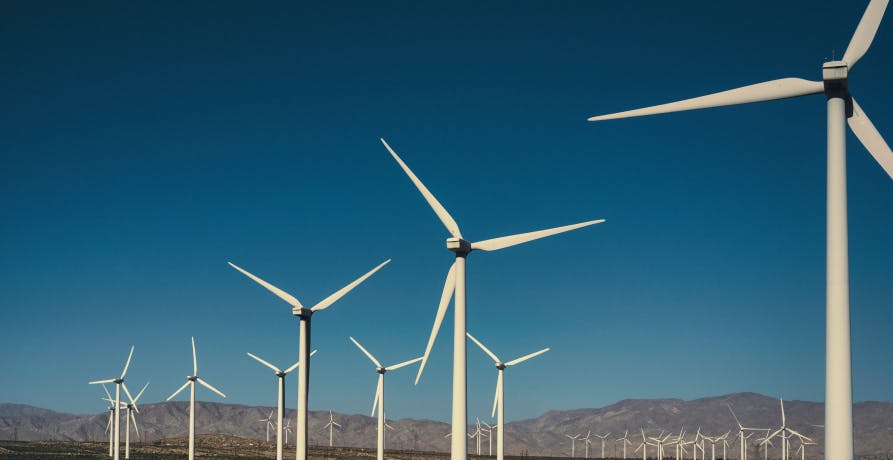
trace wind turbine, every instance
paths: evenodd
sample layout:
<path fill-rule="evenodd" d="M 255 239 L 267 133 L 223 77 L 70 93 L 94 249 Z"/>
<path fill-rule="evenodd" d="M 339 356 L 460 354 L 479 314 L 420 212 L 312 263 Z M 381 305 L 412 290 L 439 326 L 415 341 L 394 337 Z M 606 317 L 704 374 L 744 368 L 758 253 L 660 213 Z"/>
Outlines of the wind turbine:
<path fill-rule="evenodd" d="M 737 437 L 740 441 L 740 447 L 739 460 L 746 460 L 746 441 L 748 437 L 744 436 L 745 431 L 761 431 L 761 429 L 744 427 L 740 422 L 729 404 L 726 404 L 738 427 L 738 432 Z"/>
<path fill-rule="evenodd" d="M 130 399 L 130 402 L 125 405 L 127 411 L 125 415 L 126 423 L 125 430 L 125 459 L 129 459 L 130 429 L 130 421 L 132 420 L 136 434 L 139 436 L 139 433 L 134 413 L 139 413 L 136 403 L 150 383 L 148 381 L 141 390 L 140 390 L 135 398 Z"/>
<path fill-rule="evenodd" d="M 604 459 L 605 457 L 605 443 L 606 439 L 610 434 L 610 432 L 609 432 L 602 435 L 600 435 L 596 434 L 595 436 L 601 439 L 601 456 L 600 458 Z"/>
<path fill-rule="evenodd" d="M 287 446 L 288 442 L 288 434 L 292 432 L 290 426 L 290 420 L 292 419 L 288 419 L 285 426 L 284 426 L 282 430 L 285 434 L 284 433 L 285 439 L 285 443 Z"/>
<path fill-rule="evenodd" d="M 334 421 L 332 411 L 328 411 L 330 412 L 330 417 L 329 422 L 323 427 L 325 428 L 329 428 L 330 433 L 329 446 L 329 447 L 333 447 L 333 430 L 335 426 L 341 428 L 341 425 L 337 423 Z"/>
<path fill-rule="evenodd" d="M 109 435 L 109 456 L 113 458 L 114 452 L 114 434 L 112 430 L 114 415 L 116 410 L 115 407 L 115 403 L 110 394 L 106 386 L 103 383 L 102 387 L 108 399 L 102 399 L 105 401 L 109 402 L 109 416 L 106 431 Z"/>
<path fill-rule="evenodd" d="M 481 423 L 488 428 L 486 428 L 488 443 L 488 456 L 492 456 L 492 430 L 497 427 L 489 425 L 485 422 L 481 422 Z M 484 430 L 483 427 L 482 430 Z"/>
<path fill-rule="evenodd" d="M 278 288 L 230 262 L 228 264 L 253 280 L 292 306 L 292 315 L 300 318 L 299 327 L 299 336 L 298 361 L 308 363 L 298 368 L 296 459 L 301 460 L 308 460 L 308 425 L 309 369 L 309 355 L 311 324 L 311 318 L 314 313 L 326 309 L 392 260 L 388 259 L 348 285 L 333 293 L 309 309 L 304 307 L 297 298 Z"/>
<path fill-rule="evenodd" d="M 846 162 L 846 148 L 845 119 L 855 135 L 886 172 L 893 178 L 893 152 L 850 93 L 848 86 L 849 72 L 868 50 L 875 36 L 889 0 L 871 0 L 841 60 L 823 63 L 821 82 L 792 78 L 778 79 L 691 99 L 606 115 L 591 117 L 588 121 L 596 121 L 775 100 L 823 93 L 827 98 L 827 169 L 826 350 L 826 384 L 825 413 L 826 427 L 825 456 L 831 460 L 852 460 L 853 454 L 851 338 L 850 334 Z"/>
<path fill-rule="evenodd" d="M 809 439 L 803 435 L 787 426 L 786 421 L 783 403 L 783 399 L 780 399 L 781 414 L 782 424 L 780 428 L 772 434 L 767 436 L 767 440 L 770 440 L 780 434 L 781 436 L 782 455 L 781 456 L 782 460 L 788 460 L 788 453 L 789 448 L 788 441 L 790 434 L 794 434 L 798 436 L 802 439 L 804 438 Z"/>
<path fill-rule="evenodd" d="M 651 444 L 657 446 L 658 454 L 658 460 L 663 460 L 663 443 L 671 436 L 668 432 L 664 437 L 664 432 L 660 432 L 662 433 L 657 437 L 649 437 L 657 444 Z"/>
<path fill-rule="evenodd" d="M 284 371 L 274 365 L 263 359 L 249 352 L 247 355 L 260 363 L 273 370 L 277 378 L 278 383 L 277 412 L 277 427 L 282 427 L 284 415 L 285 395 L 285 376 L 296 368 L 300 366 L 300 360 Z M 277 429 L 277 460 L 283 460 L 283 454 L 282 431 Z M 273 416 L 271 411 L 271 415 L 267 420 L 268 424 L 267 429 L 267 442 L 269 442 L 269 428 L 271 423 L 269 419 Z M 318 351 L 314 349 L 310 354 L 311 357 Z"/>
<path fill-rule="evenodd" d="M 466 332 L 466 336 L 470 339 L 493 360 L 498 371 L 498 374 L 493 409 L 491 413 L 491 417 L 497 415 L 497 456 L 496 460 L 504 460 L 504 385 L 503 373 L 505 369 L 540 355 L 550 350 L 550 348 L 546 348 L 515 359 L 507 362 L 503 362 L 491 351 L 472 335 Z"/>
<path fill-rule="evenodd" d="M 616 440 L 617 441 L 621 442 L 622 446 L 623 456 L 623 460 L 627 460 L 627 445 L 631 445 L 633 444 L 628 438 L 628 428 L 625 432 L 623 437 Z"/>
<path fill-rule="evenodd" d="M 581 435 L 582 434 L 578 434 L 574 436 L 572 436 L 565 434 L 567 438 L 571 439 L 572 443 L 572 458 L 576 457 L 575 456 L 575 442 Z"/>
<path fill-rule="evenodd" d="M 120 395 L 121 389 L 123 386 L 126 395 L 132 399 L 132 396 L 124 383 L 124 379 L 130 363 L 134 350 L 134 346 L 132 346 L 128 357 L 126 363 L 120 376 L 116 378 L 89 382 L 89 384 L 97 384 L 116 383 L 115 391 L 116 393 L 114 403 L 114 421 L 113 425 L 114 435 L 114 448 L 113 455 L 114 460 L 120 459 L 120 416 L 121 400 Z"/>
<path fill-rule="evenodd" d="M 172 394 L 168 397 L 166 401 L 170 400 L 185 389 L 188 385 L 190 388 L 190 405 L 189 420 L 188 455 L 189 460 L 194 460 L 194 448 L 195 444 L 194 440 L 195 430 L 195 383 L 197 382 L 214 392 L 225 398 L 224 394 L 205 381 L 198 377 L 197 368 L 197 361 L 194 338 L 192 338 L 193 374 L 186 377 L 186 382 Z"/>
<path fill-rule="evenodd" d="M 635 453 L 636 452 L 640 449 L 642 449 L 643 460 L 647 460 L 647 446 L 650 445 L 655 445 L 648 442 L 643 429 L 641 427 L 640 429 L 642 437 L 642 441 L 639 446 L 635 449 Z"/>
<path fill-rule="evenodd" d="M 451 460 L 467 460 L 467 445 L 463 441 L 467 419 L 466 339 L 466 258 L 473 250 L 494 251 L 565 232 L 603 222 L 604 219 L 595 220 L 566 226 L 485 240 L 473 243 L 464 239 L 456 222 L 441 204 L 385 141 L 380 140 L 408 176 L 452 236 L 446 240 L 447 249 L 455 253 L 455 261 L 448 273 L 430 337 L 416 379 L 417 384 L 425 365 L 451 298 L 455 292 L 453 359 L 452 420 Z"/>
<path fill-rule="evenodd" d="M 269 442 L 269 435 L 270 427 L 274 425 L 271 421 L 274 412 L 272 409 L 268 417 L 263 419 L 259 419 L 258 421 L 261 422 L 265 422 L 266 432 L 266 439 L 265 437 L 266 442 Z M 280 459 L 281 460 L 281 456 Z"/>
<path fill-rule="evenodd" d="M 590 438 L 592 434 L 591 430 L 587 431 L 587 436 L 586 436 L 580 439 L 584 441 L 585 451 L 585 453 L 584 458 L 588 459 L 589 457 L 589 447 L 591 444 Z"/>
<path fill-rule="evenodd" d="M 801 439 L 801 444 L 799 447 L 798 451 L 801 455 L 801 460 L 806 460 L 805 453 L 805 446 L 810 445 L 815 445 L 815 443 Z"/>
<path fill-rule="evenodd" d="M 372 411 L 372 415 L 375 415 L 377 406 L 378 410 L 377 460 L 384 460 L 385 415 L 384 406 L 384 374 L 389 371 L 395 370 L 412 364 L 421 361 L 421 357 L 413 359 L 387 367 L 383 366 L 380 362 L 357 341 L 352 337 L 348 337 L 372 362 L 376 367 L 376 371 L 379 375 Z"/>

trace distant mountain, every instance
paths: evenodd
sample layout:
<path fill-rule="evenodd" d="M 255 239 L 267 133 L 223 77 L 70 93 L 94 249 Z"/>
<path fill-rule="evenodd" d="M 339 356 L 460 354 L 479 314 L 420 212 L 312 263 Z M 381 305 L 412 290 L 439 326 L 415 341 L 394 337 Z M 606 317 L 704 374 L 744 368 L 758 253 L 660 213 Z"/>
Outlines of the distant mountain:
<path fill-rule="evenodd" d="M 737 427 L 725 404 L 731 405 L 742 423 L 749 427 L 776 428 L 781 424 L 778 399 L 752 393 L 738 393 L 688 401 L 677 399 L 625 400 L 602 408 L 550 411 L 536 418 L 506 424 L 506 451 L 508 455 L 518 455 L 525 451 L 531 455 L 570 456 L 570 442 L 564 435 L 611 432 L 606 445 L 606 456 L 621 457 L 620 443 L 615 441 L 628 429 L 631 442 L 641 439 L 640 426 L 652 437 L 662 430 L 677 433 L 684 424 L 689 440 L 698 427 L 707 435 L 720 435 L 730 430 L 729 441 L 736 433 Z M 0 404 L 0 440 L 52 440 L 101 441 L 107 439 L 105 432 L 109 417 L 107 412 L 93 415 L 64 414 L 21 404 Z M 265 437 L 265 425 L 257 420 L 267 417 L 272 408 L 201 402 L 197 405 L 197 429 L 199 433 L 232 435 L 260 439 Z M 855 443 L 856 454 L 865 457 L 893 457 L 893 402 L 861 402 L 854 405 Z M 449 451 L 449 424 L 427 420 L 402 419 L 388 422 L 395 429 L 387 433 L 388 449 L 412 449 L 434 451 Z M 188 404 L 184 401 L 141 405 L 138 420 L 141 435 L 146 441 L 187 436 Z M 818 445 L 808 447 L 807 456 L 813 458 L 823 452 L 823 403 L 800 401 L 784 401 L 788 425 L 801 433 L 814 439 Z M 343 426 L 334 433 L 335 446 L 375 447 L 376 419 L 367 416 L 336 414 L 335 419 Z M 310 412 L 310 444 L 328 445 L 328 430 L 322 427 L 328 422 L 328 412 Z M 590 457 L 600 456 L 601 441 L 593 436 Z M 728 456 L 737 458 L 737 442 L 729 448 Z M 292 421 L 296 415 L 293 409 L 285 413 Z M 488 443 L 484 439 L 482 453 L 487 455 Z M 584 449 L 583 443 L 577 442 L 578 456 Z M 757 455 L 757 447 L 751 446 L 749 453 Z M 717 457 L 722 451 L 722 444 L 717 444 Z M 779 456 L 775 448 L 768 456 Z M 475 452 L 470 440 L 470 452 Z"/>

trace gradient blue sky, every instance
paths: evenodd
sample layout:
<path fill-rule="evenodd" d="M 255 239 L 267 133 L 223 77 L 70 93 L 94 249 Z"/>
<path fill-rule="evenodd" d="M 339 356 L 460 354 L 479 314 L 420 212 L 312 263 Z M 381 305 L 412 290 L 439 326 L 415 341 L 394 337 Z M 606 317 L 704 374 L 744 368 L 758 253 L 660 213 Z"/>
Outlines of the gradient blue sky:
<path fill-rule="evenodd" d="M 549 345 L 553 351 L 506 372 L 507 419 L 534 417 L 546 410 L 601 406 L 623 398 L 698 397 L 745 390 L 809 401 L 824 398 L 825 110 L 822 96 L 590 125 L 585 117 L 788 76 L 818 79 L 823 59 L 841 55 L 868 2 L 798 0 L 735 2 L 468 2 L 431 5 L 424 2 L 269 3 L 95 2 L 3 2 L 0 6 L 0 156 L 0 324 L 0 399 L 79 413 L 103 411 L 99 390 L 85 382 L 119 373 L 130 344 L 137 346 L 128 381 L 132 389 L 151 379 L 145 402 L 164 400 L 191 370 L 189 336 L 197 337 L 200 375 L 228 394 L 227 402 L 272 405 L 276 401 L 274 375 L 244 355 L 249 350 L 285 367 L 296 357 L 297 325 L 288 306 L 225 265 L 230 259 L 312 304 L 389 257 L 395 261 L 314 320 L 311 409 L 369 413 L 376 377 L 371 365 L 347 339 L 352 334 L 386 364 L 421 355 L 452 254 L 443 247 L 447 232 L 377 139 L 384 136 L 455 217 L 472 241 L 603 217 L 608 223 L 495 253 L 473 253 L 469 260 L 469 330 L 507 360 Z M 892 401 L 893 300 L 893 183 L 850 134 L 848 145 L 854 398 Z M 388 416 L 449 420 L 452 309 L 421 382 L 413 388 L 414 367 L 387 375 Z M 880 131 L 893 140 L 893 18 L 887 17 L 870 51 L 852 74 L 851 88 Z M 496 374 L 486 355 L 469 345 L 469 417 L 489 415 Z M 294 407 L 294 379 L 289 380 L 288 405 Z M 199 399 L 220 400 L 202 390 Z"/>

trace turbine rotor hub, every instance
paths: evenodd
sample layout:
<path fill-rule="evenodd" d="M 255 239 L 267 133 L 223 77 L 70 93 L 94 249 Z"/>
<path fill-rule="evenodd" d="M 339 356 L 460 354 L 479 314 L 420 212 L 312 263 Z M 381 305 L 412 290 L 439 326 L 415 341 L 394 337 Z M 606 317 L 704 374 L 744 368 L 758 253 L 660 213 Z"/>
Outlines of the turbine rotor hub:
<path fill-rule="evenodd" d="M 123 383 L 124 379 L 122 378 L 118 378 L 114 380 L 113 383 L 118 384 L 119 384 Z"/>
<path fill-rule="evenodd" d="M 196 381 L 198 377 L 196 376 L 187 376 L 187 380 L 192 381 L 190 382 L 194 382 Z"/>
<path fill-rule="evenodd" d="M 301 318 L 301 320 L 309 320 L 314 312 L 310 309 L 306 308 L 298 308 L 296 307 L 292 309 L 293 316 L 297 316 Z"/>
<path fill-rule="evenodd" d="M 495 364 L 496 368 L 500 370 L 504 370 L 506 367 L 505 363 L 499 362 Z"/>
<path fill-rule="evenodd" d="M 826 94 L 833 96 L 848 93 L 848 64 L 843 61 L 830 61 L 823 64 L 822 75 Z"/>
<path fill-rule="evenodd" d="M 383 367 L 379 367 L 376 369 L 377 373 L 382 374 L 384 374 L 388 371 Z"/>
<path fill-rule="evenodd" d="M 472 251 L 471 242 L 460 238 L 453 237 L 446 240 L 446 245 L 447 249 L 457 254 L 457 256 L 464 256 Z"/>

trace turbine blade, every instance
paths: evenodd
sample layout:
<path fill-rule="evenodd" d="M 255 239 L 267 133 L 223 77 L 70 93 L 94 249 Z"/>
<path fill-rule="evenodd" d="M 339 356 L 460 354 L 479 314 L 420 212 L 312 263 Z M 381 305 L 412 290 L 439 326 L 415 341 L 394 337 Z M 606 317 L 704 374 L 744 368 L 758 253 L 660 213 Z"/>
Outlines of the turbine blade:
<path fill-rule="evenodd" d="M 848 123 L 851 129 L 860 141 L 891 178 L 893 178 L 893 152 L 870 120 L 863 111 L 855 99 L 852 99 L 853 111 L 852 116 L 848 119 Z"/>
<path fill-rule="evenodd" d="M 376 409 L 378 405 L 379 397 L 381 390 L 381 383 L 382 383 L 381 379 L 379 379 L 377 384 L 371 415 L 369 416 L 374 416 L 376 412 Z"/>
<path fill-rule="evenodd" d="M 847 63 L 849 69 L 852 69 L 856 63 L 868 50 L 875 36 L 885 11 L 888 4 L 888 0 L 872 0 L 869 4 L 858 25 L 842 59 Z"/>
<path fill-rule="evenodd" d="M 105 392 L 107 396 L 108 400 L 111 400 L 111 396 L 105 384 L 102 384 L 102 387 Z"/>
<path fill-rule="evenodd" d="M 134 399 L 129 391 L 129 390 L 124 382 L 122 382 L 121 385 L 124 390 L 125 393 L 128 398 L 128 400 L 133 401 L 133 399 Z"/>
<path fill-rule="evenodd" d="M 200 378 L 197 377 L 196 379 L 198 383 L 199 383 L 214 392 L 225 398 L 226 398 L 225 394 L 224 394 L 220 391 L 205 381 Z"/>
<path fill-rule="evenodd" d="M 265 281 L 231 262 L 226 262 L 231 266 L 259 284 L 295 308 L 303 308 L 303 305 L 295 297 Z"/>
<path fill-rule="evenodd" d="M 131 402 L 131 403 L 135 405 L 136 403 L 140 398 L 146 389 L 149 385 L 149 382 L 147 382 L 137 395 Z"/>
<path fill-rule="evenodd" d="M 137 424 L 134 413 L 132 411 L 130 414 L 131 420 L 132 420 L 135 432 L 138 437 L 140 436 Z"/>
<path fill-rule="evenodd" d="M 284 371 L 285 374 L 287 374 L 294 370 L 295 369 L 300 365 L 300 360 L 293 365 Z M 311 358 L 315 353 L 316 355 L 317 350 L 313 350 L 310 354 Z"/>
<path fill-rule="evenodd" d="M 388 371 L 392 371 L 420 361 L 422 360 L 422 356 L 414 359 L 410 360 L 394 365 L 384 368 Z"/>
<path fill-rule="evenodd" d="M 500 389 L 503 376 L 503 373 L 500 371 L 498 374 L 495 393 L 494 392 L 494 397 L 493 408 L 491 412 L 491 418 L 495 417 L 495 413 L 497 409 L 499 394 Z"/>
<path fill-rule="evenodd" d="M 88 384 L 97 384 L 114 383 L 115 381 L 115 379 L 106 379 L 108 380 L 94 381 L 88 382 Z"/>
<path fill-rule="evenodd" d="M 451 235 L 456 238 L 462 238 L 458 225 L 452 217 L 441 204 L 427 188 L 417 177 L 394 151 L 384 139 L 380 139 L 383 144 L 421 193 L 429 205 L 433 210 Z"/>
<path fill-rule="evenodd" d="M 736 423 L 739 427 L 739 429 L 743 429 L 743 427 L 729 404 L 726 404 L 729 410 L 736 422 Z"/>
<path fill-rule="evenodd" d="M 781 414 L 782 418 L 782 425 L 783 427 L 786 425 L 785 420 L 785 413 L 784 408 L 783 401 L 780 397 Z"/>
<path fill-rule="evenodd" d="M 375 366 L 379 368 L 383 367 L 378 360 L 352 337 L 348 337 L 367 357 L 372 361 Z"/>
<path fill-rule="evenodd" d="M 194 337 L 191 338 L 192 346 L 192 354 L 194 367 L 193 375 L 197 375 L 197 361 Z"/>
<path fill-rule="evenodd" d="M 485 240 L 480 242 L 472 243 L 471 247 L 478 250 L 491 251 L 497 250 L 565 232 L 592 225 L 604 222 L 605 218 L 544 230 L 530 232 Z"/>
<path fill-rule="evenodd" d="M 166 399 L 166 401 L 169 401 L 179 393 L 185 389 L 190 383 L 188 379 L 184 384 Z"/>
<path fill-rule="evenodd" d="M 800 438 L 801 438 L 801 441 L 805 439 L 811 442 L 814 440 L 790 428 L 788 428 L 788 432 L 789 431 Z"/>
<path fill-rule="evenodd" d="M 277 373 L 281 372 L 281 370 L 275 366 L 259 357 L 249 352 L 248 351 L 247 355 L 276 372 Z"/>
<path fill-rule="evenodd" d="M 650 115 L 733 105 L 775 100 L 820 93 L 824 91 L 824 83 L 795 78 L 784 78 L 742 87 L 717 93 L 670 103 L 589 118 L 588 121 L 597 121 Z"/>
<path fill-rule="evenodd" d="M 536 352 L 526 355 L 511 361 L 505 363 L 506 366 L 512 366 L 532 358 L 542 354 L 550 350 L 550 348 L 546 348 Z"/>
<path fill-rule="evenodd" d="M 388 259 L 362 276 L 351 283 L 332 294 L 311 308 L 312 312 L 320 311 L 326 309 L 369 277 L 385 265 L 389 263 L 392 259 Z"/>
<path fill-rule="evenodd" d="M 429 339 L 415 380 L 415 384 L 417 385 L 425 366 L 427 360 L 434 343 L 455 288 L 455 261 L 448 272 L 439 305 L 436 314 L 435 319 Z"/>
<path fill-rule="evenodd" d="M 122 379 L 124 378 L 129 367 L 134 350 L 134 346 L 132 346 L 127 360 L 121 375 L 120 378 Z"/>
<path fill-rule="evenodd" d="M 501 362 L 498 357 L 478 340 L 473 336 L 470 333 L 466 332 L 467 337 L 470 339 L 497 363 Z"/>

